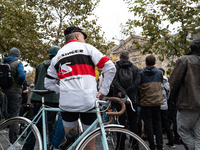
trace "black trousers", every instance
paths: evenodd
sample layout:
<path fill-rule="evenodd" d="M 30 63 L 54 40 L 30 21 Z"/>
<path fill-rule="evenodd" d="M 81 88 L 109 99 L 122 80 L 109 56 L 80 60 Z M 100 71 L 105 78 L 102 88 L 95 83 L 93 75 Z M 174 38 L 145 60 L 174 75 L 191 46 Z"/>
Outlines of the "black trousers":
<path fill-rule="evenodd" d="M 160 150 L 162 150 L 163 141 L 162 134 L 161 119 L 160 106 L 142 106 L 142 107 L 144 114 L 144 118 L 143 116 L 145 129 L 147 135 L 148 141 L 150 145 L 150 149 L 153 150 L 155 150 L 154 135 L 155 133 L 156 139 L 157 149 Z"/>

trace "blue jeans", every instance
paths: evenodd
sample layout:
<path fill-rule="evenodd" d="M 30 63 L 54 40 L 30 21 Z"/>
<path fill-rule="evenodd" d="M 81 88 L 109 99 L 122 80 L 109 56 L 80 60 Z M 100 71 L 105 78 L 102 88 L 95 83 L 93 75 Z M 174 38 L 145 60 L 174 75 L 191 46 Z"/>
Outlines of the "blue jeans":
<path fill-rule="evenodd" d="M 22 103 L 22 99 L 21 94 L 9 93 L 5 93 L 7 97 L 8 103 L 8 110 L 9 118 L 19 116 L 20 110 Z M 9 138 L 11 143 L 13 144 L 17 138 L 18 124 L 16 123 L 12 123 L 14 124 L 10 125 Z"/>
<path fill-rule="evenodd" d="M 157 148 L 158 150 L 162 150 L 163 140 L 162 135 L 161 118 L 160 110 L 160 106 L 142 106 L 142 107 L 144 114 L 144 118 L 143 116 L 145 129 L 147 135 L 148 141 L 150 145 L 150 149 L 153 150 L 155 150 L 154 136 L 154 132 L 156 136 L 156 140 Z"/>

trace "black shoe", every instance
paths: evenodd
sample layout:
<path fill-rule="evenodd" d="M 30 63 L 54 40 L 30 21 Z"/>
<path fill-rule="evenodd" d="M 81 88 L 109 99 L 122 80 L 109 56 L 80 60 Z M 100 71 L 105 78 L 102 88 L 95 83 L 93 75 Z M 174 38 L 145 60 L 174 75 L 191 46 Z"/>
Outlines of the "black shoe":
<path fill-rule="evenodd" d="M 66 150 L 72 145 L 70 144 L 74 144 L 73 143 L 78 137 L 78 131 L 77 131 L 73 129 L 71 129 L 67 135 L 66 135 L 64 140 L 60 143 L 58 147 L 59 147 L 60 150 Z"/>

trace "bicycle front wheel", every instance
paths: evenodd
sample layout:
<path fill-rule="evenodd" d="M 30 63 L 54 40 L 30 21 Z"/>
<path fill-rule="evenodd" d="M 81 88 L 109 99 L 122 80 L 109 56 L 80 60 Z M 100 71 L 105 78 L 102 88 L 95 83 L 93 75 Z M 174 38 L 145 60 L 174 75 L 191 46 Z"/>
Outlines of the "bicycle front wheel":
<path fill-rule="evenodd" d="M 128 130 L 122 128 L 114 127 L 108 127 L 110 128 L 105 128 L 106 135 L 108 144 L 109 150 L 119 150 L 117 149 L 124 150 L 150 150 L 150 149 L 144 141 L 138 136 L 132 132 L 131 132 Z M 91 141 L 95 141 L 95 150 L 103 150 L 103 147 L 101 137 L 101 130 L 99 129 L 88 137 L 88 138 L 84 140 L 80 147 L 80 150 L 84 150 L 85 147 L 87 150 L 87 145 L 91 144 Z"/>
<path fill-rule="evenodd" d="M 29 140 L 33 140 L 34 139 L 35 146 L 32 148 L 35 150 L 42 150 L 42 142 L 40 133 L 36 126 L 33 123 L 27 130 L 26 127 L 32 122 L 28 119 L 23 117 L 14 117 L 7 120 L 0 124 L 0 150 L 7 150 L 11 149 L 11 146 L 13 145 L 14 149 L 13 147 L 12 149 L 19 150 L 17 149 L 21 150 L 26 142 Z M 29 138 L 31 134 L 33 138 Z M 16 143 L 14 146 L 13 144 L 16 142 Z M 20 138 L 19 139 L 19 140 L 16 139 Z"/>

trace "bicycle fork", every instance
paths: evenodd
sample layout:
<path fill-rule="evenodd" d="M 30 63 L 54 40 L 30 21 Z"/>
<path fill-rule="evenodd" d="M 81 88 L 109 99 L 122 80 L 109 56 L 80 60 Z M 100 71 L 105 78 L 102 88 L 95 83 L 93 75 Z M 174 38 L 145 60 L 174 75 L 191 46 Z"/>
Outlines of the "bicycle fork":
<path fill-rule="evenodd" d="M 101 138 L 103 147 L 103 150 L 109 150 L 107 141 L 106 134 L 104 127 L 104 125 L 102 121 L 102 119 L 98 112 L 99 112 L 99 108 L 96 109 L 98 109 L 97 114 L 97 115 L 99 122 L 102 136 L 101 134 Z"/>

